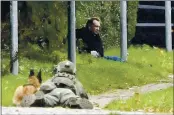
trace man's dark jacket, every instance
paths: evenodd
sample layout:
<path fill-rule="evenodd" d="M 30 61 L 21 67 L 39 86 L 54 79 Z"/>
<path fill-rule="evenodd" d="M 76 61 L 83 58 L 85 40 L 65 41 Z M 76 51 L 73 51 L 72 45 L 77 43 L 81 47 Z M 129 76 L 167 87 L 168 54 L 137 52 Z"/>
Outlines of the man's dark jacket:
<path fill-rule="evenodd" d="M 80 39 L 82 39 L 86 46 L 84 50 L 85 50 L 89 53 L 91 52 L 89 51 L 94 51 L 94 50 L 98 52 L 102 58 L 104 56 L 104 52 L 103 45 L 102 41 L 99 35 L 100 34 L 96 34 L 91 31 L 87 28 L 85 27 L 83 27 L 79 29 L 76 29 L 76 36 L 77 40 Z"/>

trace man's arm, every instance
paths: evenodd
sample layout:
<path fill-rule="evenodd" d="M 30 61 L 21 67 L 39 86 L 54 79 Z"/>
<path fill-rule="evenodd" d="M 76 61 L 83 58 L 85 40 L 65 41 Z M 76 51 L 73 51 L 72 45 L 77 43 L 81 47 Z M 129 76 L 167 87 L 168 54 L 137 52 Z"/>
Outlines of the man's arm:
<path fill-rule="evenodd" d="M 79 52 L 80 53 L 84 51 L 84 47 L 83 49 L 84 45 L 83 47 L 84 43 L 84 27 L 83 27 L 79 29 L 76 29 L 76 45 Z M 82 41 L 83 41 L 83 42 L 82 43 Z"/>
<path fill-rule="evenodd" d="M 82 40 L 82 29 L 76 29 L 76 40 L 80 39 L 81 38 Z"/>
<path fill-rule="evenodd" d="M 79 40 L 82 36 L 81 35 L 81 29 L 76 29 L 76 46 L 79 47 L 80 43 L 79 44 Z"/>

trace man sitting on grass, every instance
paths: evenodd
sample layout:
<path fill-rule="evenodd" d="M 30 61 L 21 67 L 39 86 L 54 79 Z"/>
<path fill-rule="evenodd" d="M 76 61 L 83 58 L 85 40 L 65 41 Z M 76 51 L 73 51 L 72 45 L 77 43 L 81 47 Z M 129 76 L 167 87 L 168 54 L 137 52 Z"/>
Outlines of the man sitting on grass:
<path fill-rule="evenodd" d="M 79 51 L 79 53 L 84 52 L 91 53 L 92 56 L 97 57 L 103 57 L 108 60 L 121 61 L 122 61 L 120 57 L 116 56 L 104 56 L 104 50 L 102 41 L 99 34 L 100 26 L 100 19 L 96 17 L 93 17 L 87 21 L 86 26 L 79 29 L 76 29 L 77 46 L 77 47 Z M 80 44 L 80 40 L 81 38 L 84 45 L 81 48 Z"/>
<path fill-rule="evenodd" d="M 102 41 L 99 34 L 100 24 L 100 19 L 96 17 L 93 17 L 87 21 L 86 26 L 79 29 L 76 29 L 77 46 L 79 51 L 79 53 L 84 52 L 90 53 L 95 57 L 103 57 L 104 55 L 104 50 Z M 84 46 L 80 48 L 79 41 L 81 39 L 82 39 Z"/>

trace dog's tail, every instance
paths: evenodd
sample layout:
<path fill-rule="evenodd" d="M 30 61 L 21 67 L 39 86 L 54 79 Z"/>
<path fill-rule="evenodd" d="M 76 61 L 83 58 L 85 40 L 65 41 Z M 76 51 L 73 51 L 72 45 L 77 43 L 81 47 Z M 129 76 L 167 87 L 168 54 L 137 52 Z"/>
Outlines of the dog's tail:
<path fill-rule="evenodd" d="M 13 100 L 13 104 L 18 105 L 20 105 L 21 101 L 23 97 L 23 86 L 19 86 L 19 88 L 18 86 L 14 94 L 13 98 L 12 102 Z"/>

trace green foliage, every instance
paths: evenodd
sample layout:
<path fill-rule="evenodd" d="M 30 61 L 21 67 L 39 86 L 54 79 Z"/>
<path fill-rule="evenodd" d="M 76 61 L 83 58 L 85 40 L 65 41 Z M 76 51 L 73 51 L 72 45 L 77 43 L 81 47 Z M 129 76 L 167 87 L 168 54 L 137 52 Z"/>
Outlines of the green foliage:
<path fill-rule="evenodd" d="M 128 111 L 132 111 L 143 110 L 147 112 L 155 112 L 160 113 L 158 112 L 167 113 L 173 113 L 173 87 L 162 90 L 161 90 L 153 92 L 148 93 L 143 95 L 144 94 L 140 94 L 138 98 L 139 102 L 137 104 L 137 96 L 135 95 L 131 98 L 125 101 L 126 100 L 122 100 L 114 101 L 108 105 L 107 104 L 106 109 L 119 110 Z"/>
<path fill-rule="evenodd" d="M 67 7 L 66 2 L 48 1 L 50 2 L 39 2 L 33 1 L 35 2 L 26 2 L 31 6 L 32 10 L 32 22 L 34 22 L 34 27 L 36 28 L 34 32 L 31 34 L 34 34 L 34 36 L 41 36 L 48 37 L 50 44 L 50 48 L 49 46 L 50 51 L 52 51 L 56 49 L 58 49 L 62 47 L 62 42 L 63 38 L 65 38 L 67 34 Z"/>
<path fill-rule="evenodd" d="M 23 58 L 23 56 L 29 58 L 27 59 L 36 60 L 42 62 L 49 62 L 57 64 L 59 61 L 64 60 L 67 58 L 66 52 L 62 50 L 55 50 L 51 52 L 50 50 L 45 50 L 39 49 L 41 48 L 37 45 L 34 45 L 29 43 L 25 48 L 23 48 L 19 55 L 21 55 Z"/>
<path fill-rule="evenodd" d="M 67 59 L 67 55 L 65 53 L 58 51 L 54 51 L 51 55 L 52 59 L 54 64 L 58 64 L 58 62 L 63 61 Z"/>
<path fill-rule="evenodd" d="M 11 32 L 9 32 L 10 28 L 10 25 L 8 21 L 7 22 L 3 22 L 3 24 L 1 21 L 1 48 L 5 45 L 3 44 L 9 45 L 11 41 L 10 40 L 9 41 Z"/>
<path fill-rule="evenodd" d="M 10 57 L 9 54 L 10 56 L 9 52 L 5 52 L 7 53 L 1 53 L 1 58 L 2 56 L 1 61 L 1 75 L 3 76 L 9 73 L 10 73 L 10 59 L 9 61 Z"/>

